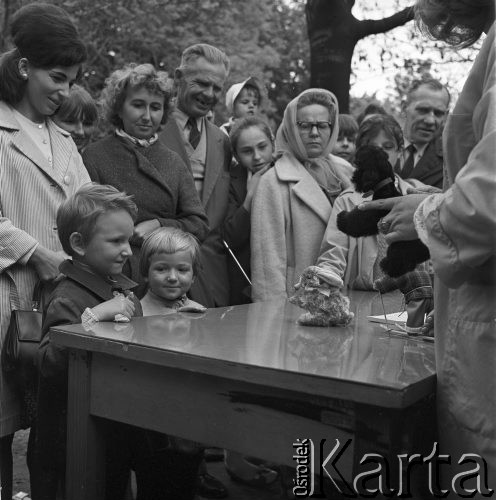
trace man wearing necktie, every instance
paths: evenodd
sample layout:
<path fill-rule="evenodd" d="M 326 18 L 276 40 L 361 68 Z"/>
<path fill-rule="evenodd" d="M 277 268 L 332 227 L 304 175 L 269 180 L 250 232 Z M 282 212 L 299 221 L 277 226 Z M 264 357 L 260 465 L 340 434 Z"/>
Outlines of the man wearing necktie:
<path fill-rule="evenodd" d="M 442 129 L 449 105 L 450 97 L 448 90 L 438 80 L 431 79 L 415 82 L 408 91 L 406 101 L 403 110 L 405 118 L 404 133 L 406 146 L 403 155 L 395 166 L 395 170 L 403 179 L 414 178 L 426 184 L 441 188 L 443 184 L 443 161 L 441 137 Z"/>
<path fill-rule="evenodd" d="M 193 300 L 209 308 L 227 306 L 230 298 L 227 257 L 219 231 L 227 213 L 230 178 L 230 167 L 232 156 L 229 138 L 221 130 L 208 120 L 207 116 L 219 100 L 229 71 L 229 60 L 224 52 L 208 44 L 196 44 L 185 49 L 182 54 L 180 65 L 174 72 L 174 85 L 177 92 L 176 105 L 158 138 L 168 147 L 178 153 L 189 167 L 193 176 L 196 188 L 209 220 L 210 233 L 201 245 L 201 268 L 190 291 L 190 295 Z M 228 494 L 227 490 L 220 481 L 208 474 L 204 461 L 200 467 L 198 490 L 199 495 L 205 498 L 225 498 Z"/>
<path fill-rule="evenodd" d="M 190 168 L 201 200 L 207 214 L 211 231 L 201 248 L 202 268 L 190 292 L 192 299 L 208 307 L 219 307 L 229 305 L 229 285 L 227 269 L 227 257 L 217 228 L 223 223 L 227 211 L 230 175 L 229 171 L 232 155 L 228 137 L 206 117 L 219 100 L 229 71 L 229 60 L 224 52 L 208 44 L 197 44 L 184 49 L 180 65 L 175 71 L 174 82 L 177 91 L 176 106 L 159 137 L 170 148 L 178 153 Z"/>

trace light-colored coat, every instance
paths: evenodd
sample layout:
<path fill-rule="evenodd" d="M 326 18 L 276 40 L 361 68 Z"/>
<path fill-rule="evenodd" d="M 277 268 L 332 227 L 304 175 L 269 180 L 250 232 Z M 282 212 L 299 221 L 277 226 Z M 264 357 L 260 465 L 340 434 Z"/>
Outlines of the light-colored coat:
<path fill-rule="evenodd" d="M 444 146 L 448 188 L 443 195 L 441 206 L 427 214 L 426 221 L 429 247 L 436 276 L 435 289 L 435 325 L 437 378 L 438 384 L 437 396 L 441 452 L 451 456 L 452 463 L 456 464 L 463 453 L 476 453 L 485 459 L 488 466 L 489 487 L 496 489 L 496 229 L 496 102 L 495 25 L 493 24 L 476 59 L 455 107 L 448 118 L 444 133 Z"/>
<path fill-rule="evenodd" d="M 33 289 L 38 276 L 32 267 L 26 263 L 38 243 L 51 250 L 58 251 L 62 250 L 58 237 L 56 225 L 56 211 L 61 202 L 76 191 L 80 186 L 90 180 L 76 147 L 69 134 L 48 120 L 48 128 L 52 148 L 53 166 L 51 166 L 27 133 L 22 130 L 11 108 L 0 100 L 0 348 L 3 343 L 10 319 L 10 299 L 11 283 L 7 271 L 13 277 L 20 296 L 21 308 L 30 308 Z M 0 436 L 11 433 L 19 428 L 19 403 L 17 395 L 0 370 Z"/>
<path fill-rule="evenodd" d="M 251 219 L 251 245 L 252 297 L 253 301 L 269 300 L 288 296 L 294 292 L 294 286 L 305 267 L 314 264 L 319 254 L 321 243 L 331 212 L 331 204 L 316 181 L 300 162 L 291 155 L 285 154 L 262 178 L 253 199 Z M 349 164 L 336 157 L 332 157 L 332 162 L 347 164 L 343 168 L 349 168 Z"/>

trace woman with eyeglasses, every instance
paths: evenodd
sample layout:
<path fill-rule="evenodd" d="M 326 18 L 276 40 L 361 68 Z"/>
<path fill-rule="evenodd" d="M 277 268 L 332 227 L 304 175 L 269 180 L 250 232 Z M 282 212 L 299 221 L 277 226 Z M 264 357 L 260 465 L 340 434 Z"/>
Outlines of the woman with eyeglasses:
<path fill-rule="evenodd" d="M 294 284 L 304 269 L 315 262 L 335 198 L 345 189 L 351 185 L 352 166 L 344 160 L 330 153 L 338 137 L 338 104 L 334 95 L 325 89 L 308 89 L 291 101 L 285 110 L 283 120 L 276 134 L 276 152 L 281 155 L 274 167 L 263 176 L 253 199 L 251 221 L 251 246 L 252 296 L 254 301 L 268 300 L 291 295 L 294 290 Z"/>

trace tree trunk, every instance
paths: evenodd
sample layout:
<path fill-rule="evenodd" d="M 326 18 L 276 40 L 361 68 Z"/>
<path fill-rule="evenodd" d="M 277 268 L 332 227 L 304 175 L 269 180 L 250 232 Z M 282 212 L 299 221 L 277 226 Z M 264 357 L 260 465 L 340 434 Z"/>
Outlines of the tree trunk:
<path fill-rule="evenodd" d="M 351 10 L 354 4 L 354 0 L 307 0 L 306 9 L 307 28 L 310 45 L 311 86 L 328 89 L 336 95 L 342 113 L 347 113 L 349 109 L 349 97 L 351 66 L 354 49 L 357 42 L 362 38 L 372 34 L 385 32 L 393 28 L 404 24 L 413 18 L 413 8 L 409 7 L 389 17 L 378 20 L 358 20 L 352 15 Z"/>

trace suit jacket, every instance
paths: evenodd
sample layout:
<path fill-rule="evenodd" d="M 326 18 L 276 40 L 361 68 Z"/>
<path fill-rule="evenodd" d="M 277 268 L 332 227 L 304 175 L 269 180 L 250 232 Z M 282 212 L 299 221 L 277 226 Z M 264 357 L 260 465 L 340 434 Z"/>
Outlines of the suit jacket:
<path fill-rule="evenodd" d="M 251 224 L 250 220 L 251 214 L 242 206 L 247 194 L 247 170 L 238 164 L 231 167 L 231 181 L 229 193 L 229 201 L 226 219 L 223 225 L 222 236 L 249 278 L 251 276 L 250 255 L 250 242 Z M 242 304 L 251 302 L 251 287 L 231 255 L 229 253 L 228 258 L 228 271 L 230 283 L 231 305 Z"/>
<path fill-rule="evenodd" d="M 52 150 L 53 162 L 51 166 L 27 133 L 21 127 L 11 107 L 0 100 L 0 346 L 4 339 L 10 319 L 11 306 L 9 297 L 13 278 L 20 300 L 21 308 L 30 308 L 34 286 L 38 278 L 34 268 L 26 264 L 38 243 L 51 250 L 58 251 L 62 250 L 56 227 L 56 213 L 59 205 L 82 185 L 91 181 L 70 134 L 59 128 L 52 120 L 47 121 Z M 17 430 L 19 423 L 19 407 L 17 398 L 0 370 L 0 436 Z"/>
<path fill-rule="evenodd" d="M 219 307 L 229 305 L 229 285 L 226 252 L 222 244 L 220 230 L 227 213 L 230 179 L 230 165 L 232 157 L 229 138 L 213 124 L 205 119 L 207 147 L 205 169 L 205 175 L 201 200 L 206 212 L 211 230 L 201 248 L 201 256 L 203 268 L 192 287 L 190 293 L 192 299 L 208 307 Z M 190 161 L 184 145 L 182 134 L 172 116 L 167 122 L 159 136 L 165 145 L 180 155 L 187 165 L 191 168 Z"/>
<path fill-rule="evenodd" d="M 423 155 L 416 164 L 409 177 L 420 181 L 425 184 L 437 187 L 441 189 L 443 188 L 443 161 L 442 140 L 440 136 L 433 139 L 426 148 Z M 399 168 L 399 164 L 397 164 L 395 170 L 404 179 Z"/>

